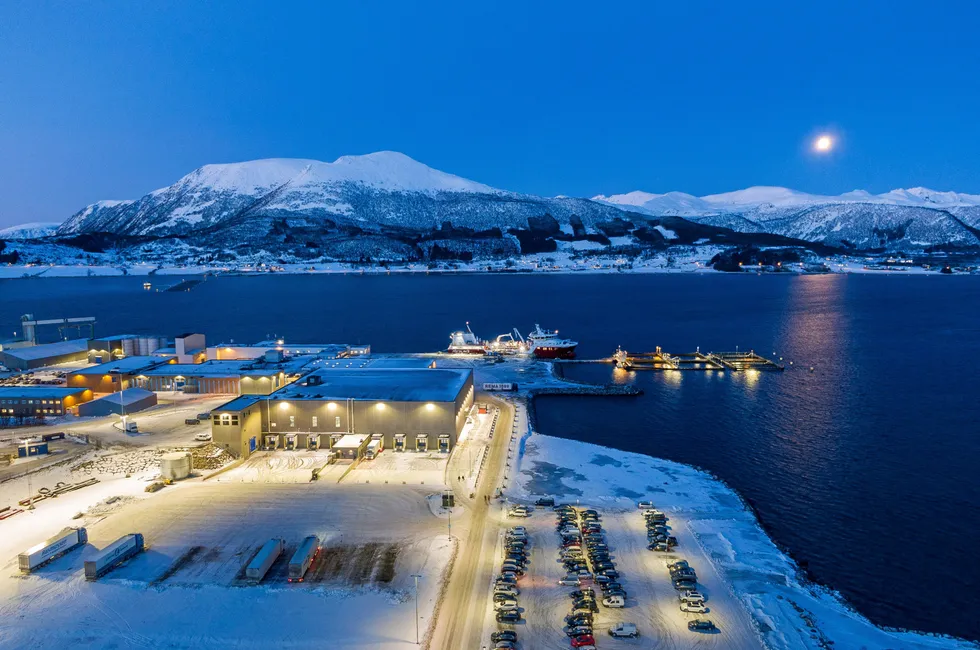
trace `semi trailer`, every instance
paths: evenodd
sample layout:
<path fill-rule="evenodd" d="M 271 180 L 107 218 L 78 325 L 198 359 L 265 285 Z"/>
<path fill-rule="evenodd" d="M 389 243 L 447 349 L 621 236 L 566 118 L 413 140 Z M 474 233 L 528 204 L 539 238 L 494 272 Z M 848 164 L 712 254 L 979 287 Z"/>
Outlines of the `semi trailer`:
<path fill-rule="evenodd" d="M 84 572 L 86 580 L 96 580 L 126 560 L 138 554 L 144 550 L 144 539 L 142 534 L 136 533 L 123 536 L 108 546 L 95 559 L 84 561 Z"/>
<path fill-rule="evenodd" d="M 265 576 L 268 571 L 282 552 L 284 547 L 284 541 L 281 539 L 274 538 L 266 542 L 256 554 L 247 566 L 245 572 L 245 578 L 255 584 L 259 583 Z"/>
<path fill-rule="evenodd" d="M 64 528 L 60 533 L 30 548 L 18 556 L 19 569 L 23 573 L 27 574 L 73 549 L 88 542 L 86 529 L 82 527 L 76 528 Z"/>
<path fill-rule="evenodd" d="M 319 551 L 319 538 L 314 535 L 305 538 L 291 559 L 288 568 L 288 582 L 302 582 L 306 573 L 314 560 Z"/>

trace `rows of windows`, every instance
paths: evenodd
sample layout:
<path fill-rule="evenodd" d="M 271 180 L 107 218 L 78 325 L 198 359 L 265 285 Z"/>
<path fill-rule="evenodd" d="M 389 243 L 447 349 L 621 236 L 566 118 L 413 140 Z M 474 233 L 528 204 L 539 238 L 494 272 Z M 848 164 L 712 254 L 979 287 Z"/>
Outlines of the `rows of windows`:
<path fill-rule="evenodd" d="M 34 411 L 37 414 L 52 414 L 59 415 L 63 412 L 59 406 L 54 408 L 35 408 Z M 22 412 L 29 411 L 29 409 L 24 410 L 22 409 L 18 411 L 12 408 L 6 408 L 0 407 L 0 415 L 4 414 L 11 415 L 17 412 Z"/>
<path fill-rule="evenodd" d="M 0 404 L 13 405 L 48 405 L 55 406 L 53 405 L 61 406 L 61 400 L 49 400 L 21 399 L 17 400 L 13 399 L 4 399 L 0 400 Z"/>

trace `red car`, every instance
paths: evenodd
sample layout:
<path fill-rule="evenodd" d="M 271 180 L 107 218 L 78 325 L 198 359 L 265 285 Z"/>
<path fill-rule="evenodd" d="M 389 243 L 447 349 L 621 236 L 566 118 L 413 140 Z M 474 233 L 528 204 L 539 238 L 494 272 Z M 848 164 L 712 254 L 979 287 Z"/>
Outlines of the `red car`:
<path fill-rule="evenodd" d="M 591 635 L 581 635 L 571 639 L 571 647 L 576 648 L 583 646 L 595 646 L 595 638 Z"/>

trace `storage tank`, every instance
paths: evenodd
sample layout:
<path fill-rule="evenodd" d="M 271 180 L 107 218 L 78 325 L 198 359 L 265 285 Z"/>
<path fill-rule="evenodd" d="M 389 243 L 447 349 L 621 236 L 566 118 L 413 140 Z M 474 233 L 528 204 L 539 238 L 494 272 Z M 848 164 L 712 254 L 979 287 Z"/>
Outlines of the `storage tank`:
<path fill-rule="evenodd" d="M 165 479 L 178 480 L 186 478 L 190 475 L 192 467 L 192 454 L 189 452 L 174 452 L 165 454 L 161 458 L 161 477 Z"/>
<path fill-rule="evenodd" d="M 134 343 L 135 343 L 134 338 L 125 338 L 121 340 L 121 348 L 124 356 L 127 357 L 136 356 L 138 353 L 137 348 Z"/>
<path fill-rule="evenodd" d="M 160 337 L 140 337 L 138 340 L 139 355 L 144 356 L 150 356 L 158 349 L 166 346 L 161 344 L 161 340 Z"/>

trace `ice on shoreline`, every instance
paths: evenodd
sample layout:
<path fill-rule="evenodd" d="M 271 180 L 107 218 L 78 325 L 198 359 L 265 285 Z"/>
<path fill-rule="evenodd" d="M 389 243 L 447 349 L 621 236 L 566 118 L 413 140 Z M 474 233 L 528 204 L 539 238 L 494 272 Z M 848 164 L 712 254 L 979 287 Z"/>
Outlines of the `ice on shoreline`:
<path fill-rule="evenodd" d="M 979 645 L 964 640 L 921 633 L 885 630 L 872 624 L 829 590 L 802 580 L 798 566 L 769 539 L 752 513 L 735 492 L 716 477 L 688 465 L 585 443 L 533 433 L 525 441 L 506 494 L 516 500 L 530 500 L 539 495 L 553 495 L 568 502 L 577 499 L 610 510 L 636 510 L 637 499 L 650 499 L 670 516 L 672 525 L 689 533 L 747 611 L 767 646 L 776 649 L 802 648 L 893 649 L 977 649 Z"/>

